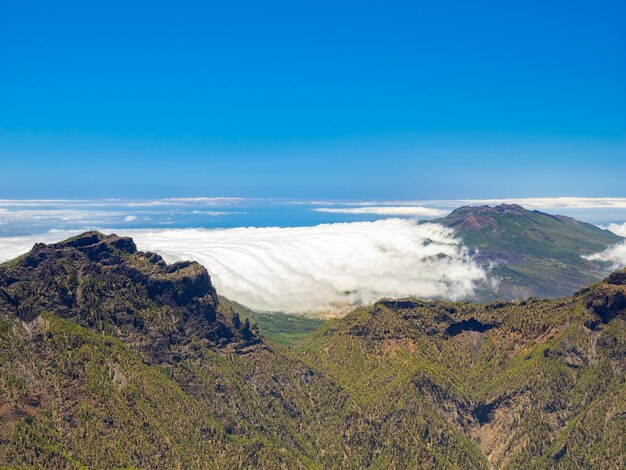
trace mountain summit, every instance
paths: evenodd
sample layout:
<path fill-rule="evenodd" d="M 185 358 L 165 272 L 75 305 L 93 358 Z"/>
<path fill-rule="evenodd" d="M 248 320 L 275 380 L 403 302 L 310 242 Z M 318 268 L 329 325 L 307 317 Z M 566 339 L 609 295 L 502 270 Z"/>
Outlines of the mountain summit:
<path fill-rule="evenodd" d="M 88 232 L 59 243 L 47 245 L 38 242 L 30 252 L 0 267 L 0 311 L 12 315 L 27 323 L 38 322 L 42 316 L 53 315 L 104 334 L 111 334 L 131 344 L 145 362 L 160 363 L 175 360 L 178 355 L 187 353 L 189 343 L 192 339 L 205 346 L 220 347 L 242 346 L 255 340 L 253 332 L 232 326 L 232 320 L 218 310 L 218 300 L 207 270 L 197 262 L 180 262 L 169 265 L 157 254 L 140 252 L 131 238 Z"/>
<path fill-rule="evenodd" d="M 516 204 L 504 204 L 497 206 L 463 206 L 454 210 L 448 216 L 430 221 L 455 229 L 467 247 L 477 252 L 477 259 L 492 268 L 492 275 L 500 280 L 494 292 L 485 290 L 479 294 L 482 299 L 496 298 L 517 299 L 528 297 L 555 297 L 570 295 L 587 284 L 598 281 L 608 274 L 607 266 L 597 262 L 586 260 L 582 256 L 601 251 L 624 239 L 608 231 L 563 215 L 553 215 L 534 210 L 530 211 Z"/>

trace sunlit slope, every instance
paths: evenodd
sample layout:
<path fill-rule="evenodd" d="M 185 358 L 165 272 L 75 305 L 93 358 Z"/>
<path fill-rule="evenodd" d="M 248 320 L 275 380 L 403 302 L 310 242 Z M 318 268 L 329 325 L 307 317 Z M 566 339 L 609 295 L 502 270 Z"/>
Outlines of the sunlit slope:
<path fill-rule="evenodd" d="M 459 468 L 617 468 L 625 464 L 623 436 L 626 432 L 626 271 L 619 272 L 567 299 L 476 305 L 466 303 L 384 300 L 328 323 L 289 350 L 261 337 L 251 325 L 219 302 L 206 270 L 196 263 L 165 264 L 158 255 L 138 252 L 130 239 L 91 232 L 55 245 L 37 245 L 30 253 L 0 266 L 0 466 L 58 468 Z"/>
<path fill-rule="evenodd" d="M 233 313 L 237 313 L 241 319 L 248 319 L 251 324 L 256 326 L 261 336 L 265 337 L 278 344 L 285 346 L 289 346 L 294 342 L 306 338 L 323 325 L 325 321 L 322 319 L 304 315 L 290 314 L 279 312 L 257 312 L 243 305 L 220 296 L 219 299 L 220 303 L 224 308 L 232 310 Z"/>
<path fill-rule="evenodd" d="M 498 468 L 560 467 L 571 468 L 588 465 L 594 468 L 609 468 L 626 457 L 622 439 L 626 427 L 626 274 L 622 273 L 571 298 L 555 300 L 534 300 L 518 303 L 495 303 L 484 306 L 462 303 L 397 300 L 381 301 L 371 308 L 359 309 L 343 319 L 331 321 L 313 336 L 299 344 L 304 361 L 317 366 L 346 390 L 375 426 L 365 441 L 380 444 L 375 433 L 384 435 L 385 454 L 411 455 L 415 441 L 437 449 L 446 448 L 451 433 L 467 438 L 467 453 L 475 445 L 485 459 L 483 465 Z M 409 432 L 415 440 L 404 440 Z M 443 424 L 433 426 L 438 418 Z"/>
<path fill-rule="evenodd" d="M 0 266 L 0 465 L 54 468 L 165 468 L 310 467 L 316 460 L 315 442 L 332 449 L 324 435 L 347 396 L 333 384 L 301 363 L 274 351 L 273 345 L 265 345 L 245 323 L 219 305 L 206 270 L 196 263 L 165 264 L 158 255 L 138 252 L 132 240 L 93 232 L 51 246 L 37 245 L 30 253 Z M 328 458 L 339 461 L 338 450 Z"/>
<path fill-rule="evenodd" d="M 432 221 L 455 229 L 468 247 L 479 252 L 478 260 L 493 267 L 492 278 L 501 279 L 494 291 L 485 290 L 479 294 L 483 299 L 494 298 L 555 297 L 569 295 L 582 287 L 608 275 L 607 266 L 597 262 L 585 260 L 582 256 L 602 251 L 608 246 L 619 242 L 623 239 L 609 231 L 568 217 L 548 214 L 538 211 L 529 211 L 517 205 L 502 205 L 497 207 L 481 206 L 465 206 L 457 209 L 447 216 Z"/>

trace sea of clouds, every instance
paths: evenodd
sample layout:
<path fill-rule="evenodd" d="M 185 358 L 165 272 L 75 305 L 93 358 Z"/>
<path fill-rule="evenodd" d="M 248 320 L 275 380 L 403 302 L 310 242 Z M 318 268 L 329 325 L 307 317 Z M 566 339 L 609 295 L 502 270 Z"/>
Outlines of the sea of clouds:
<path fill-rule="evenodd" d="M 586 259 L 611 263 L 611 267 L 614 269 L 620 268 L 626 266 L 626 240 L 620 243 L 608 247 L 604 251 L 587 256 L 585 256 Z M 625 223 L 619 224 L 612 223 L 605 227 L 603 227 L 622 237 L 626 237 L 626 221 Z"/>
<path fill-rule="evenodd" d="M 51 243 L 92 228 L 132 236 L 142 250 L 160 252 L 168 261 L 194 259 L 207 267 L 220 294 L 259 310 L 297 312 L 341 312 L 354 305 L 369 304 L 381 297 L 470 298 L 478 286 L 493 282 L 487 268 L 479 266 L 451 230 L 435 224 L 418 224 L 415 219 L 441 216 L 460 205 L 519 203 L 526 207 L 584 216 L 582 220 L 624 220 L 626 198 L 593 198 L 561 197 L 548 198 L 397 201 L 318 201 L 262 200 L 235 198 L 172 198 L 152 200 L 0 200 L 0 261 L 9 259 L 27 251 L 37 242 Z M 626 241 L 587 258 L 610 263 L 615 268 L 626 266 Z M 280 212 L 288 225 L 292 219 L 302 226 L 286 228 L 207 228 L 221 226 L 259 225 Z M 626 237 L 626 223 L 613 223 L 604 228 Z"/>
<path fill-rule="evenodd" d="M 487 281 L 487 273 L 475 261 L 451 229 L 435 224 L 418 224 L 415 220 L 399 219 L 386 219 L 370 222 L 324 224 L 312 227 L 205 229 L 146 229 L 116 230 L 120 234 L 132 236 L 140 250 L 158 252 L 169 262 L 189 259 L 198 261 L 208 269 L 219 294 L 258 310 L 303 313 L 343 313 L 352 306 L 371 303 L 382 297 L 440 297 L 454 300 L 471 297 L 478 285 Z M 20 237 L 3 237 L 0 241 L 0 260 L 6 260 L 29 250 L 36 241 L 51 242 L 65 238 L 75 232 L 54 231 L 43 235 Z"/>
<path fill-rule="evenodd" d="M 472 258 L 451 229 L 435 224 L 417 224 L 414 220 L 388 219 L 371 222 L 325 224 L 312 227 L 263 228 L 130 230 L 124 233 L 132 236 L 141 250 L 158 252 L 168 261 L 194 259 L 208 268 L 219 294 L 258 310 L 294 312 L 341 312 L 351 306 L 371 303 L 382 297 L 440 297 L 455 299 L 470 297 L 479 283 L 487 281 L 487 274 Z"/>

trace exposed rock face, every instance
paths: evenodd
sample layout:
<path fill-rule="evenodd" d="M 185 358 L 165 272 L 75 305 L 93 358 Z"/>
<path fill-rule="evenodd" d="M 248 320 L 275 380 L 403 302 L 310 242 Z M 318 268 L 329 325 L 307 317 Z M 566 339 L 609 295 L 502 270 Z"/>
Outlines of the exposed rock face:
<path fill-rule="evenodd" d="M 195 338 L 205 345 L 220 347 L 241 343 L 246 344 L 257 340 L 249 331 L 241 332 L 241 325 L 227 326 L 228 320 L 218 313 L 217 295 L 205 268 L 195 262 L 180 262 L 169 265 L 157 254 L 139 252 L 132 239 L 92 232 L 52 245 L 36 244 L 32 251 L 12 262 L 0 266 L 0 309 L 13 314 L 28 324 L 43 314 L 49 313 L 102 332 L 112 333 L 135 346 L 147 362 L 159 362 L 171 360 L 181 353 L 176 346 L 182 346 Z"/>
<path fill-rule="evenodd" d="M 587 293 L 586 306 L 599 316 L 603 324 L 609 323 L 613 318 L 620 317 L 626 320 L 626 271 L 614 272 L 601 284 L 593 288 L 584 290 L 583 293 Z"/>

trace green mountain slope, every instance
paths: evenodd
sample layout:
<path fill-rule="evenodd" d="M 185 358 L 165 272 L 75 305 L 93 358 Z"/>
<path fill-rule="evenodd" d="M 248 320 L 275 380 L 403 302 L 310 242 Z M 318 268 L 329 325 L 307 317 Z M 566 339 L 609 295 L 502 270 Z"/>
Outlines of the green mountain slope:
<path fill-rule="evenodd" d="M 281 312 L 261 312 L 255 311 L 243 305 L 220 296 L 219 301 L 221 306 L 237 314 L 243 319 L 247 318 L 251 323 L 256 325 L 261 336 L 265 337 L 275 343 L 285 346 L 289 346 L 295 342 L 303 339 L 309 336 L 324 324 L 325 320 L 317 318 L 308 317 L 304 315 L 288 314 Z"/>
<path fill-rule="evenodd" d="M 556 297 L 570 295 L 584 286 L 601 279 L 608 274 L 607 267 L 597 262 L 585 260 L 580 256 L 602 251 L 608 246 L 624 240 L 611 232 L 569 217 L 548 214 L 537 211 L 529 211 L 517 205 L 501 205 L 496 207 L 484 206 L 465 206 L 457 209 L 447 216 L 432 221 L 455 229 L 467 247 L 478 251 L 478 260 L 494 267 L 492 274 L 501 280 L 495 290 L 484 290 L 479 294 L 482 299 L 496 298 L 515 299 L 529 297 Z"/>
<path fill-rule="evenodd" d="M 271 345 L 265 345 L 238 317 L 220 307 L 206 270 L 196 263 L 165 264 L 158 255 L 137 252 L 131 239 L 90 233 L 50 246 L 36 245 L 32 252 L 0 267 L 0 466 L 36 466 L 50 468 L 118 468 L 132 466 L 142 468 L 235 468 L 249 465 L 269 468 L 309 466 L 313 455 L 312 442 L 324 443 L 324 431 L 344 396 L 336 386 L 298 361 L 276 352 Z"/>
<path fill-rule="evenodd" d="M 382 300 L 372 307 L 357 310 L 343 319 L 333 320 L 299 346 L 303 359 L 321 370 L 345 389 L 368 420 L 360 426 L 361 452 L 370 457 L 368 464 L 411 466 L 425 462 L 415 455 L 419 448 L 434 450 L 441 461 L 430 462 L 435 466 L 451 463 L 460 464 L 457 453 L 461 448 L 467 459 L 460 467 L 486 468 L 622 468 L 626 458 L 623 436 L 626 431 L 626 275 L 624 271 L 570 298 L 554 300 L 531 300 L 519 303 L 494 303 L 483 306 L 467 303 L 431 302 L 412 300 Z M 452 445 L 453 455 L 446 453 Z"/>
<path fill-rule="evenodd" d="M 195 263 L 165 264 L 158 255 L 138 252 L 130 239 L 89 233 L 55 245 L 36 245 L 29 254 L 0 266 L 0 467 L 89 468 L 621 468 L 626 462 L 623 437 L 626 432 L 626 270 L 567 299 L 479 304 L 385 299 L 371 307 L 358 309 L 342 319 L 329 321 L 289 351 L 262 338 L 230 308 L 219 305 L 206 270 Z"/>

